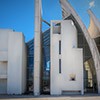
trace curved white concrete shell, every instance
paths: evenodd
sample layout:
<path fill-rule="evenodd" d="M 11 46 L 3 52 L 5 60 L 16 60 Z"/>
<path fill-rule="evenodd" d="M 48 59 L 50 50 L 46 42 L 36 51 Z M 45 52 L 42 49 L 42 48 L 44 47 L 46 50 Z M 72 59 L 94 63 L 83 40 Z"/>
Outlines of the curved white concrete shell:
<path fill-rule="evenodd" d="M 95 16 L 91 10 L 88 10 L 88 12 L 90 16 L 90 24 L 88 30 L 91 37 L 91 38 L 95 38 L 100 37 L 100 22 L 99 21 Z"/>
<path fill-rule="evenodd" d="M 72 15 L 77 24 L 79 24 L 80 27 L 85 37 L 90 48 L 91 52 L 94 62 L 96 71 L 97 79 L 98 89 L 98 93 L 100 93 L 100 75 L 99 77 L 100 73 L 100 55 L 95 42 L 94 39 L 91 38 L 88 31 L 83 23 L 80 18 L 75 11 L 67 1 L 68 0 L 60 0 L 61 5 L 62 9 L 63 19 L 71 15 Z"/>

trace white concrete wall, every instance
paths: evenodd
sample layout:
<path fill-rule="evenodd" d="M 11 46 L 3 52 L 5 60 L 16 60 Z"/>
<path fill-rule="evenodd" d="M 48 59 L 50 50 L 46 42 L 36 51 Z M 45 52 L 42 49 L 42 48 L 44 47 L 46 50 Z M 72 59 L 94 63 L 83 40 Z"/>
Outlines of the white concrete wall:
<path fill-rule="evenodd" d="M 26 71 L 25 70 L 26 68 L 26 61 L 24 57 L 26 56 L 22 54 L 25 54 L 25 51 L 24 53 L 22 52 L 26 50 L 22 50 L 25 49 L 25 44 L 23 44 L 23 37 L 22 33 L 14 32 L 10 32 L 9 34 L 8 49 L 8 74 L 7 89 L 7 93 L 10 94 L 23 94 L 21 93 L 25 92 L 25 88 L 24 90 L 26 82 L 25 81 L 26 75 L 25 75 Z M 23 62 L 24 60 L 24 64 Z M 25 71 L 24 73 L 23 71 L 24 71 Z"/>
<path fill-rule="evenodd" d="M 9 34 L 7 33 L 14 31 L 12 30 L 11 30 L 7 29 L 9 30 L 5 29 L 0 29 L 0 51 L 7 51 L 8 49 L 8 36 Z"/>
<path fill-rule="evenodd" d="M 8 55 L 8 35 L 10 35 L 6 33 L 13 31 L 11 30 L 6 30 L 0 29 L 0 94 L 6 94 L 7 92 L 7 69 Z"/>
<path fill-rule="evenodd" d="M 0 29 L 0 95 L 1 93 L 6 94 L 6 93 L 9 94 L 21 94 L 25 92 L 26 90 L 26 47 L 24 38 L 23 34 L 19 32 L 15 32 L 12 30 L 6 30 Z"/>
<path fill-rule="evenodd" d="M 50 77 L 51 75 L 50 79 L 51 83 L 50 81 L 51 93 L 53 95 L 58 95 L 62 94 L 62 91 L 67 91 L 67 92 L 71 91 L 69 92 L 76 91 L 74 92 L 80 91 L 83 95 L 83 53 L 82 49 L 78 49 L 77 46 L 77 31 L 72 21 L 70 20 L 64 20 L 66 21 L 61 21 L 61 34 L 55 34 L 54 35 L 53 30 L 51 25 L 51 59 L 50 57 L 51 61 L 51 70 Z M 70 75 L 71 75 L 74 74 L 75 76 L 75 81 L 71 81 L 70 79 Z M 61 40 L 61 55 L 59 55 L 59 40 Z M 61 75 L 59 72 L 59 59 L 61 59 Z"/>
<path fill-rule="evenodd" d="M 22 85 L 21 83 L 22 87 L 22 93 L 26 92 L 26 86 L 27 88 L 26 84 L 27 72 L 27 65 L 26 67 L 27 63 L 27 55 L 26 51 L 27 53 L 25 41 L 24 38 L 24 36 L 22 36 L 22 78 L 21 76 L 22 80 L 21 78 L 22 82 Z"/>
<path fill-rule="evenodd" d="M 0 61 L 8 61 L 8 52 L 6 51 L 0 51 Z"/>
<path fill-rule="evenodd" d="M 4 29 L 0 29 L 0 61 L 7 61 L 8 53 L 7 55 L 8 49 L 8 35 L 10 35 L 6 33 L 8 33 L 14 30 L 9 30 L 5 29 L 4 31 Z"/>

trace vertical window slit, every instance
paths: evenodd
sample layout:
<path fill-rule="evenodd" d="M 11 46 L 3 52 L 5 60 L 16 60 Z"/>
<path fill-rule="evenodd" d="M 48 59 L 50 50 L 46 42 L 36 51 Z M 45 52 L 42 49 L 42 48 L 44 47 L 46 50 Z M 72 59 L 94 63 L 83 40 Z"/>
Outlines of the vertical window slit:
<path fill-rule="evenodd" d="M 61 73 L 61 59 L 59 59 L 59 73 Z"/>
<path fill-rule="evenodd" d="M 61 54 L 61 39 L 59 42 L 59 54 Z"/>

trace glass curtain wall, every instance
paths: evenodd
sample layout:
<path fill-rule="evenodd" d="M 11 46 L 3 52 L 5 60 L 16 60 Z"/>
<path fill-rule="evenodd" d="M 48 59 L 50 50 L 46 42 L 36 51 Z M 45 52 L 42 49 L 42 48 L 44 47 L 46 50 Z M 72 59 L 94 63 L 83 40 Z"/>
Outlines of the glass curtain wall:
<path fill-rule="evenodd" d="M 93 93 L 97 92 L 97 84 L 96 73 L 93 59 L 88 45 L 86 40 L 83 34 L 79 33 L 78 34 L 78 46 L 79 48 L 83 48 L 83 53 L 84 67 L 84 92 L 87 93 Z"/>
<path fill-rule="evenodd" d="M 42 75 L 43 75 L 42 80 L 42 93 L 45 94 L 49 94 L 50 92 L 50 29 L 49 29 L 43 33 L 43 37 L 42 41 L 43 47 L 43 57 L 42 55 L 43 59 L 41 60 L 43 60 L 43 64 Z"/>
<path fill-rule="evenodd" d="M 50 29 L 49 29 L 43 33 L 42 36 L 42 64 L 41 68 L 42 66 L 41 73 L 42 77 L 41 86 L 41 93 L 47 93 L 47 95 L 50 91 Z M 33 39 L 27 43 L 27 93 L 33 93 L 33 85 L 34 87 L 33 83 L 34 85 L 33 78 L 33 74 L 34 70 L 33 72 L 34 68 L 34 39 Z"/>
<path fill-rule="evenodd" d="M 33 69 L 34 61 L 33 63 L 34 57 L 34 42 L 33 44 L 34 40 L 32 40 L 30 41 L 26 44 L 27 46 L 27 92 L 29 93 L 33 93 Z"/>

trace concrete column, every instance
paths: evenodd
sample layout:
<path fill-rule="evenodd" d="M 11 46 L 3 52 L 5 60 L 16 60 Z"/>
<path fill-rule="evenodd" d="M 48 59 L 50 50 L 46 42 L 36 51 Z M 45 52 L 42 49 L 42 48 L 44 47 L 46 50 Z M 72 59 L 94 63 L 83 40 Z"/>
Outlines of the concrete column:
<path fill-rule="evenodd" d="M 34 45 L 34 95 L 36 96 L 40 95 L 40 77 L 41 63 L 41 49 L 42 51 L 41 46 L 41 0 L 35 0 L 35 30 L 34 34 L 35 32 Z"/>

